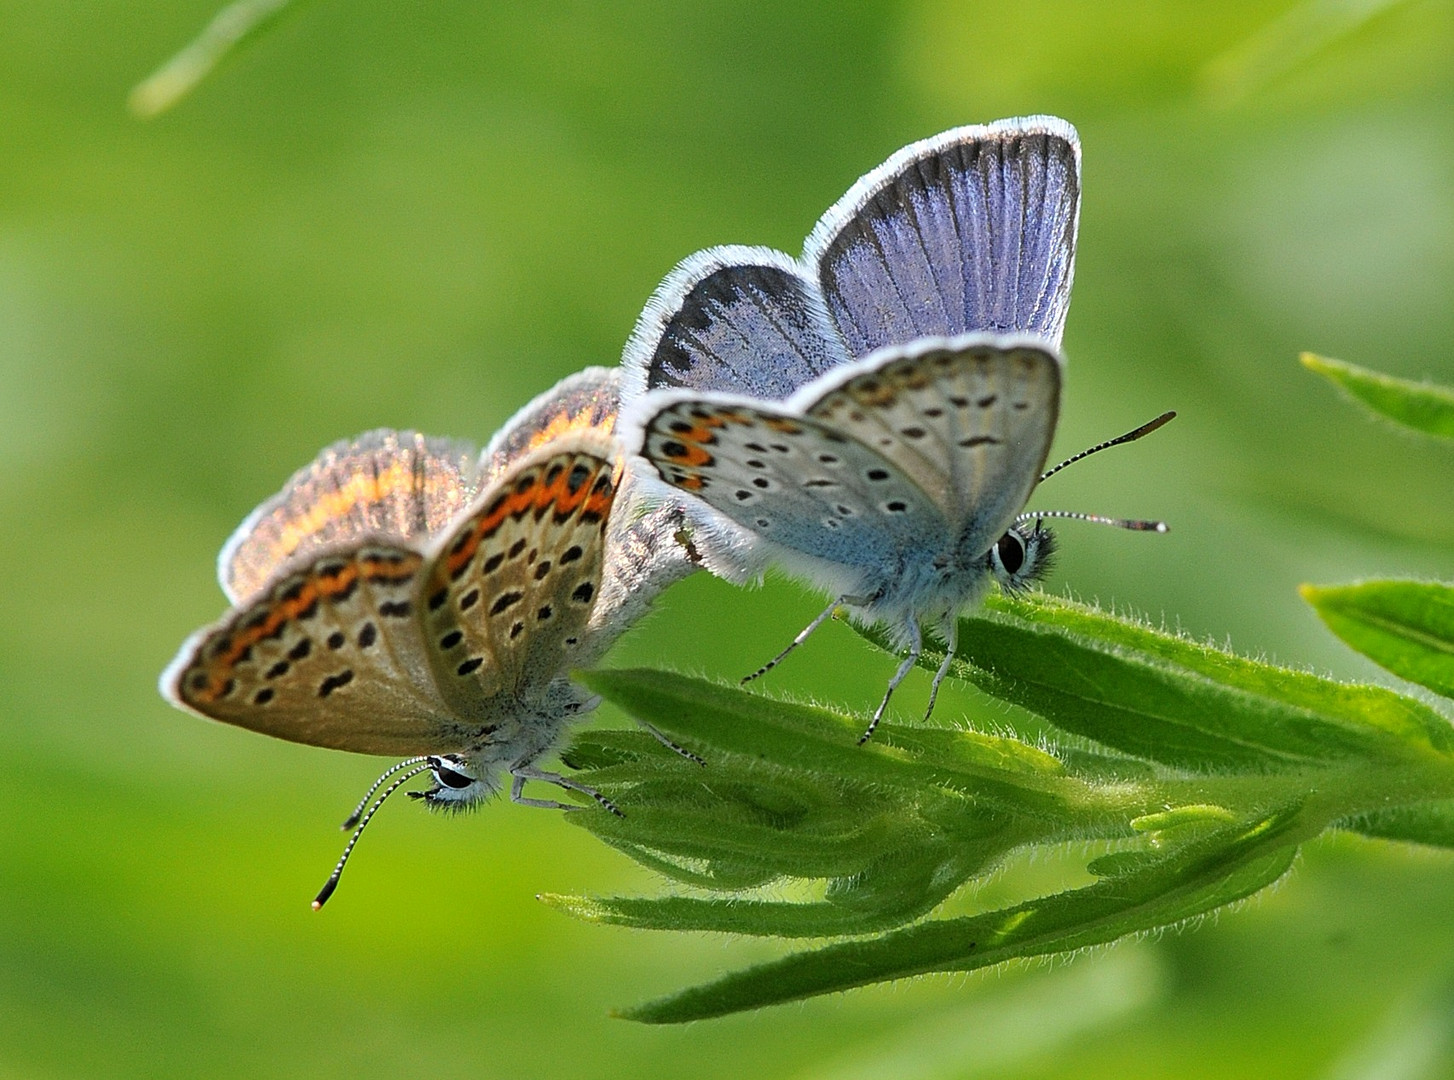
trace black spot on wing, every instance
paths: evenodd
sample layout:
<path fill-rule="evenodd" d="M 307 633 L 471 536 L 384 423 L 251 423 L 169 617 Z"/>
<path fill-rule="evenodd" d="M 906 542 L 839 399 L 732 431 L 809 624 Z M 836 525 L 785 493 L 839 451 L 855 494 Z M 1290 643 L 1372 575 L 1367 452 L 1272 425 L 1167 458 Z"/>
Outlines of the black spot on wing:
<path fill-rule="evenodd" d="M 318 696 L 324 699 L 334 692 L 348 685 L 354 678 L 354 673 L 352 669 L 345 669 L 343 671 L 325 678 L 319 687 Z"/>
<path fill-rule="evenodd" d="M 499 615 L 521 600 L 524 594 L 520 590 L 504 592 L 496 598 L 488 611 L 491 616 Z"/>

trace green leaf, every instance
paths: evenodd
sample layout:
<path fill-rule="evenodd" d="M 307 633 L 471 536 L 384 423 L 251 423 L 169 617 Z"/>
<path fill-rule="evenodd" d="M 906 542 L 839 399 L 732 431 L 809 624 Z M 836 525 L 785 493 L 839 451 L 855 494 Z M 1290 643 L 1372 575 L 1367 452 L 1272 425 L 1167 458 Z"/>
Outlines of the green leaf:
<path fill-rule="evenodd" d="M 673 753 L 644 732 L 586 732 L 562 757 L 590 769 L 581 779 L 616 801 L 624 817 L 590 809 L 569 818 L 643 864 L 711 895 L 652 898 L 543 897 L 546 902 L 585 920 L 642 928 L 843 939 L 642 1007 L 631 1016 L 655 1023 L 701 1018 L 932 971 L 956 971 L 1075 949 L 1182 921 L 1259 889 L 1286 870 L 1297 844 L 1329 827 L 1445 845 L 1454 840 L 1454 811 L 1431 810 L 1454 802 L 1454 733 L 1437 712 L 1383 688 L 1342 684 L 1245 659 L 1067 601 L 1034 595 L 993 597 L 961 626 L 962 651 L 949 670 L 1107 748 L 1042 748 L 957 727 L 882 724 L 873 743 L 857 745 L 864 718 L 659 671 L 603 670 L 576 675 L 581 682 L 701 756 L 704 766 Z M 983 877 L 1015 850 L 1100 838 L 1123 842 L 1087 864 L 1095 884 L 974 916 L 934 921 L 931 912 L 967 881 Z"/>
<path fill-rule="evenodd" d="M 1430 435 L 1454 439 L 1454 390 L 1429 383 L 1419 383 L 1390 376 L 1345 362 L 1304 352 L 1300 358 L 1305 367 L 1328 378 L 1355 399 L 1376 413 L 1399 424 Z"/>
<path fill-rule="evenodd" d="M 1130 833 L 1128 822 L 1156 799 L 1119 782 L 1110 801 L 1097 799 L 1088 784 L 1068 776 L 1056 757 L 1014 740 L 965 731 L 884 727 L 882 743 L 858 746 L 863 718 L 780 701 L 660 671 L 582 672 L 580 680 L 708 759 L 703 767 L 667 751 L 645 733 L 587 732 L 563 756 L 566 761 L 598 765 L 584 779 L 619 803 L 625 814 L 576 813 L 569 819 L 649 867 L 687 885 L 716 890 L 741 890 L 780 880 L 820 880 L 828 883 L 822 903 L 771 903 L 752 901 L 605 901 L 559 898 L 550 901 L 582 917 L 661 929 L 710 929 L 793 937 L 861 933 L 901 924 L 928 911 L 972 875 L 985 872 L 1009 851 L 1027 842 Z"/>
<path fill-rule="evenodd" d="M 883 854 L 860 874 L 832 883 L 823 901 L 798 903 L 740 898 L 706 898 L 675 896 L 660 898 L 597 898 L 543 894 L 539 899 L 582 920 L 644 929 L 717 932 L 793 938 L 845 936 L 896 928 L 929 912 L 1003 850 L 1000 843 L 930 845 Z"/>
<path fill-rule="evenodd" d="M 940 786 L 970 794 L 980 803 L 1009 805 L 1017 811 L 1056 814 L 1060 809 L 1059 783 L 1064 768 L 1053 756 L 1010 739 L 973 733 L 885 727 L 881 737 L 863 747 L 857 744 L 865 720 L 816 706 L 789 703 L 671 673 L 649 670 L 598 670 L 578 674 L 577 679 L 633 715 L 678 737 L 687 748 L 700 752 L 708 746 L 767 765 L 830 774 L 848 780 L 890 785 L 912 792 Z"/>
<path fill-rule="evenodd" d="M 1442 583 L 1388 580 L 1341 586 L 1303 586 L 1299 590 L 1337 637 L 1393 673 L 1448 697 L 1454 697 L 1454 587 Z"/>
<path fill-rule="evenodd" d="M 1032 593 L 989 596 L 978 614 L 960 620 L 959 649 L 950 671 L 989 693 L 1033 711 L 1058 727 L 1135 756 L 1181 769 L 1255 771 L 1298 769 L 1320 762 L 1454 751 L 1454 729 L 1434 711 L 1383 688 L 1343 684 L 1244 658 L 1134 623 L 1071 601 Z M 942 645 L 927 643 L 921 665 L 933 669 L 943 658 Z"/>
<path fill-rule="evenodd" d="M 1247 896 L 1278 879 L 1287 871 L 1295 854 L 1295 812 L 1287 810 L 1250 824 L 1224 829 L 1159 858 L 1130 865 L 1127 871 L 1091 885 L 982 915 L 927 922 L 869 940 L 847 942 L 789 956 L 622 1012 L 623 1017 L 649 1023 L 677 1023 L 720 1016 L 884 981 L 935 972 L 970 971 L 1012 960 L 1074 950 L 1181 922 Z"/>
<path fill-rule="evenodd" d="M 1341 823 L 1342 828 L 1376 838 L 1408 842 L 1445 848 L 1454 848 L 1454 798 L 1412 805 L 1400 806 L 1365 814 Z"/>
<path fill-rule="evenodd" d="M 187 96 L 225 59 L 242 46 L 254 42 L 277 25 L 285 13 L 302 7 L 309 0 L 237 0 L 217 12 L 200 34 L 131 91 L 127 104 L 134 115 L 148 119 L 167 111 Z"/>

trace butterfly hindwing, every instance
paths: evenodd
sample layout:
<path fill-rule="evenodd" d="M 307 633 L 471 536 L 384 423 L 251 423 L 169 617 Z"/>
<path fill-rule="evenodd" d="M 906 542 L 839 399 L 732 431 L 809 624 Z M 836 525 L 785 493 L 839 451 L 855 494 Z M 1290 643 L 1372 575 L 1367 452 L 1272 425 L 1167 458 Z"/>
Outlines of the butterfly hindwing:
<path fill-rule="evenodd" d="M 528 700 L 569 669 L 574 652 L 582 646 L 600 585 L 604 538 L 615 496 L 615 456 L 612 442 L 596 434 L 582 432 L 564 437 L 504 472 L 442 539 L 426 565 L 422 598 L 431 664 L 441 692 L 462 717 L 487 718 L 480 703 L 503 695 L 510 701 Z"/>
<path fill-rule="evenodd" d="M 790 402 L 810 417 L 874 449 L 927 494 L 956 530 L 982 539 L 986 551 L 1025 504 L 1045 463 L 1058 414 L 1061 360 L 1045 343 L 1029 338 L 1007 338 L 977 334 L 951 339 L 929 339 L 904 348 L 888 348 L 807 388 Z"/>
<path fill-rule="evenodd" d="M 816 559 L 858 571 L 883 573 L 901 562 L 905 551 L 924 543 L 926 535 L 947 540 L 949 524 L 927 495 L 872 447 L 827 425 L 783 407 L 719 394 L 670 399 L 645 423 L 641 452 L 664 482 L 696 497 L 753 535 Z"/>
<path fill-rule="evenodd" d="M 562 437 L 578 432 L 592 432 L 606 439 L 613 433 L 619 409 L 619 373 L 616 368 L 587 367 L 565 378 L 521 407 L 490 440 L 482 456 L 485 479 L 492 482 L 534 452 Z"/>
<path fill-rule="evenodd" d="M 628 461 L 622 471 L 607 528 L 598 599 L 587 632 L 572 662 L 584 665 L 604 653 L 625 629 L 642 616 L 662 589 L 698 569 L 676 537 L 685 521 L 680 510 L 670 506 L 646 506 L 639 496 L 634 470 Z M 631 380 L 620 368 L 590 367 L 564 379 L 520 409 L 491 441 L 484 454 L 486 473 L 493 478 L 541 446 L 571 432 L 591 432 L 603 438 L 613 437 L 622 399 L 622 383 Z"/>
<path fill-rule="evenodd" d="M 969 332 L 1032 332 L 1059 346 L 1070 295 L 1079 205 L 1079 142 L 1072 126 L 1052 117 L 1031 117 L 948 131 L 904 148 L 864 177 L 821 219 L 806 243 L 804 262 L 815 270 L 828 307 L 854 358 L 881 347 L 927 336 L 952 336 Z"/>
<path fill-rule="evenodd" d="M 453 750 L 460 744 L 450 708 L 435 691 L 414 602 L 425 559 L 419 549 L 405 543 L 364 542 L 300 560 L 279 575 L 253 599 L 189 640 L 163 677 L 163 690 L 173 702 L 207 717 L 296 742 L 364 753 L 407 755 Z"/>
<path fill-rule="evenodd" d="M 234 604 L 252 598 L 285 562 L 350 541 L 385 536 L 401 540 L 422 540 L 439 529 L 471 500 L 478 486 L 477 450 L 466 443 L 424 436 L 416 432 L 381 429 L 332 445 L 290 479 L 281 492 L 259 506 L 232 535 L 219 556 L 218 571 L 223 590 Z"/>

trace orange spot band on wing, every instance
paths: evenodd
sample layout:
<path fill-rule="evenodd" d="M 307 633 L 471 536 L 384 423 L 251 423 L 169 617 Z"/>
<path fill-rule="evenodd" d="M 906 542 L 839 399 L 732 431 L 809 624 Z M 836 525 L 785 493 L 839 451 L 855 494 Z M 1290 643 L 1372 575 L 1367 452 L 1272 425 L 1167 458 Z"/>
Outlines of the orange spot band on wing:
<path fill-rule="evenodd" d="M 419 477 L 414 469 L 402 462 L 396 462 L 378 473 L 360 473 L 349 477 L 333 489 L 317 492 L 312 505 L 305 511 L 283 523 L 279 528 L 278 541 L 273 547 L 278 554 L 285 556 L 298 548 L 303 542 L 323 529 L 331 522 L 347 516 L 360 504 L 383 503 L 400 491 L 410 491 L 419 486 Z M 455 481 L 433 478 L 425 482 L 421 491 L 428 499 L 440 488 Z"/>
<path fill-rule="evenodd" d="M 355 561 L 343 563 L 336 573 L 326 574 L 315 572 L 285 591 L 284 598 L 267 610 L 264 618 L 245 623 L 234 632 L 225 651 L 213 663 L 208 686 L 196 693 L 200 701 L 214 701 L 221 696 L 227 675 L 255 644 L 280 633 L 286 624 L 312 608 L 320 599 L 328 599 L 350 591 L 360 581 L 380 580 L 392 583 L 406 581 L 418 570 L 422 559 L 411 551 L 386 555 L 364 554 Z"/>
<path fill-rule="evenodd" d="M 690 434 L 681 436 L 682 453 L 667 453 L 663 454 L 674 463 L 690 466 L 698 466 L 712 462 L 713 456 L 694 441 L 686 441 L 691 438 Z"/>
<path fill-rule="evenodd" d="M 603 516 L 608 512 L 614 498 L 614 486 L 605 493 L 596 494 L 593 489 L 602 469 L 602 462 L 595 458 L 580 458 L 568 462 L 557 461 L 548 466 L 541 466 L 531 485 L 522 490 L 513 489 L 488 513 L 477 521 L 464 542 L 449 552 L 444 567 L 451 578 L 474 557 L 482 540 L 493 533 L 505 520 L 534 511 L 553 510 L 558 517 L 567 517 L 582 506 Z M 587 463 L 591 470 L 573 493 L 568 481 L 575 465 Z M 547 485 L 543 479 L 544 475 L 557 465 L 560 470 L 554 481 Z"/>
<path fill-rule="evenodd" d="M 604 490 L 597 492 L 593 483 L 592 489 L 585 502 L 583 509 L 583 514 L 593 514 L 603 519 L 609 512 L 613 504 L 615 493 L 614 485 L 609 485 Z"/>
<path fill-rule="evenodd" d="M 535 450 L 566 434 L 581 430 L 599 430 L 608 434 L 614 429 L 616 414 L 614 410 L 598 418 L 593 418 L 592 409 L 586 408 L 579 411 L 563 411 L 554 416 L 529 438 L 527 450 Z"/>

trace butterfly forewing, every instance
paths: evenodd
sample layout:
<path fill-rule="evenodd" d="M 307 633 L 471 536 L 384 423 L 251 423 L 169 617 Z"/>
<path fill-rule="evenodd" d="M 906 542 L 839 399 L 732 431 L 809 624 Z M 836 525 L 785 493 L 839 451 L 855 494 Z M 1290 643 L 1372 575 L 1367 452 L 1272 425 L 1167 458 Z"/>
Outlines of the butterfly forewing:
<path fill-rule="evenodd" d="M 726 248 L 702 251 L 680 264 L 662 285 L 645 310 L 627 348 L 624 366 L 630 397 L 650 389 L 682 387 L 699 390 L 748 392 L 767 399 L 784 399 L 798 387 L 849 358 L 831 322 L 815 282 L 805 276 L 797 260 L 767 248 Z"/>
<path fill-rule="evenodd" d="M 291 478 L 281 492 L 258 507 L 235 532 L 219 555 L 218 572 L 223 589 L 234 604 L 251 598 L 285 562 L 362 538 L 385 536 L 401 540 L 422 539 L 439 530 L 474 497 L 478 484 L 477 450 L 466 443 L 383 429 L 331 446 Z"/>
<path fill-rule="evenodd" d="M 855 358 L 881 347 L 927 336 L 952 336 L 969 332 L 1034 332 L 1058 346 L 1070 297 L 1079 202 L 1079 145 L 1072 127 L 1054 118 L 1035 117 L 953 130 L 905 148 L 862 178 L 821 220 L 806 244 L 804 261 L 817 269 L 826 303 Z"/>
<path fill-rule="evenodd" d="M 956 530 L 987 531 L 986 546 L 995 540 L 1024 505 L 1045 462 L 1058 413 L 1060 360 L 1047 346 L 1028 340 L 969 335 L 956 339 L 921 342 L 907 349 L 886 349 L 855 366 L 855 374 L 810 403 L 803 402 L 807 415 L 875 450 L 926 493 Z"/>
<path fill-rule="evenodd" d="M 723 247 L 701 251 L 678 264 L 649 301 L 625 350 L 623 396 L 628 403 L 648 390 L 678 388 L 751 395 L 764 400 L 782 400 L 820 375 L 882 347 L 929 336 L 948 337 L 971 332 L 1034 333 L 1058 347 L 1069 302 L 1078 222 L 1080 151 L 1075 129 L 1054 117 L 1029 117 L 952 130 L 906 147 L 860 179 L 821 219 L 810 234 L 801 260 L 767 248 Z"/>
<path fill-rule="evenodd" d="M 413 603 L 425 559 L 413 546 L 390 543 L 365 543 L 297 562 L 297 570 L 282 573 L 259 595 L 189 641 L 162 680 L 173 701 L 202 715 L 291 741 L 364 753 L 407 755 L 454 750 L 459 744 L 449 707 L 435 691 Z"/>
<path fill-rule="evenodd" d="M 573 651 L 582 644 L 600 586 L 603 540 L 615 496 L 614 453 L 610 440 L 585 432 L 567 437 L 502 475 L 442 541 L 428 562 L 423 594 L 425 628 L 435 677 L 442 694 L 463 717 L 484 717 L 483 702 L 502 694 L 513 700 L 525 699 L 568 670 Z"/>
<path fill-rule="evenodd" d="M 571 662 L 584 665 L 607 650 L 619 634 L 643 614 L 662 589 L 697 569 L 675 537 L 684 522 L 680 511 L 668 506 L 646 507 L 638 500 L 634 478 L 629 468 L 620 479 L 608 525 L 597 599 L 589 628 Z M 617 420 L 623 376 L 619 368 L 590 367 L 568 377 L 521 408 L 491 441 L 484 454 L 487 475 L 494 479 L 546 443 L 573 432 L 593 432 L 605 439 L 613 435 Z"/>
<path fill-rule="evenodd" d="M 927 494 L 873 448 L 825 423 L 767 403 L 707 395 L 671 403 L 647 422 L 642 452 L 664 481 L 699 498 L 753 534 L 812 557 L 844 566 L 887 572 L 908 548 L 923 544 L 926 533 L 947 541 L 949 525 Z"/>
<path fill-rule="evenodd" d="M 520 408 L 490 441 L 483 455 L 486 479 L 492 482 L 543 446 L 572 433 L 591 432 L 608 438 L 614 430 L 619 407 L 618 396 L 619 372 L 614 368 L 590 367 L 567 377 Z"/>

